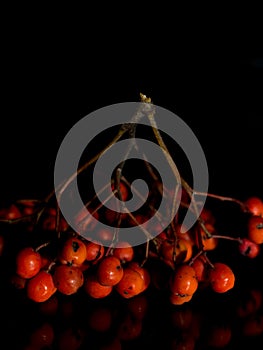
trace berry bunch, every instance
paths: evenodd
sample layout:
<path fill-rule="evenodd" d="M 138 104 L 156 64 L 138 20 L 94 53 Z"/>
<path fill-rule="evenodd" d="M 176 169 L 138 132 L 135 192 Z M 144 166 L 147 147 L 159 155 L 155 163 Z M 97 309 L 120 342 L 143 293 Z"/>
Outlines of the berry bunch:
<path fill-rule="evenodd" d="M 110 183 L 111 193 L 107 193 L 104 203 L 100 202 L 97 195 L 90 191 L 86 191 L 86 182 L 84 182 L 85 206 L 77 210 L 74 217 L 74 230 L 60 212 L 60 199 L 67 194 L 66 190 L 70 188 L 72 177 L 66 181 L 56 194 L 56 199 L 53 191 L 43 200 L 33 199 L 22 199 L 2 207 L 0 211 L 0 220 L 5 225 L 10 225 L 14 230 L 12 240 L 16 237 L 18 244 L 11 255 L 14 259 L 9 280 L 19 289 L 23 289 L 30 300 L 41 303 L 47 301 L 57 293 L 67 296 L 83 292 L 90 298 L 101 299 L 115 294 L 125 299 L 130 299 L 143 293 L 151 288 L 165 290 L 172 305 L 180 305 L 190 301 L 198 291 L 208 287 L 216 293 L 224 293 L 234 288 L 236 279 L 229 262 L 223 261 L 223 255 L 219 256 L 213 253 L 220 251 L 223 242 L 232 241 L 237 245 L 237 252 L 251 260 L 259 256 L 263 242 L 263 200 L 257 196 L 249 197 L 245 201 L 208 193 L 196 193 L 184 179 L 180 180 L 181 186 L 175 189 L 166 188 L 154 168 L 146 161 L 138 169 L 146 174 L 149 185 L 149 194 L 145 202 L 138 210 L 130 213 L 125 204 L 133 195 L 137 195 L 139 201 L 143 197 L 141 193 L 133 193 L 131 183 L 133 179 L 128 177 L 130 169 L 124 161 L 116 171 Z M 207 206 L 202 206 L 202 210 L 195 223 L 190 229 L 186 230 L 183 226 L 184 211 L 189 211 L 196 215 L 199 203 L 196 199 L 196 195 L 225 202 L 231 202 L 240 207 L 240 213 L 246 220 L 245 230 L 239 235 L 224 235 L 218 230 L 216 213 Z M 137 226 L 146 238 L 145 243 L 135 246 L 118 234 L 120 228 Z M 10 256 L 10 236 L 0 233 L 0 255 Z M 155 215 L 160 204 L 162 196 L 169 198 L 172 205 L 165 208 L 164 218 L 160 213 L 154 223 L 149 219 Z M 86 162 L 77 172 L 76 176 L 90 175 L 89 169 L 93 170 L 92 164 L 102 152 L 96 157 Z M 115 210 L 103 205 L 112 200 L 115 195 L 121 201 L 125 210 Z M 117 139 L 125 134 L 134 135 L 134 123 L 123 125 Z M 166 148 L 162 136 L 153 127 L 157 142 L 162 149 Z M 142 102 L 150 103 L 149 99 L 142 95 Z M 69 193 L 74 204 L 74 194 L 70 189 Z M 167 217 L 171 218 L 169 225 L 165 224 Z M 175 203 L 179 207 L 175 213 Z M 97 224 L 103 221 L 104 227 Z M 17 234 L 22 230 L 25 234 Z"/>
<path fill-rule="evenodd" d="M 212 254 L 221 250 L 220 242 L 231 241 L 238 246 L 236 250 L 240 255 L 250 259 L 256 258 L 260 254 L 263 241 L 263 201 L 258 197 L 250 197 L 242 203 L 242 213 L 246 218 L 246 227 L 243 236 L 228 236 L 219 234 L 216 224 L 216 218 L 212 211 L 206 207 L 202 210 L 199 221 L 190 229 L 182 232 L 182 226 L 176 217 L 174 221 L 148 242 L 138 246 L 133 246 L 128 242 L 118 240 L 114 241 L 113 231 L 99 228 L 97 232 L 97 240 L 81 235 L 70 227 L 61 215 L 58 223 L 56 222 L 57 214 L 55 207 L 42 208 L 37 201 L 30 200 L 19 201 L 1 210 L 1 221 L 7 223 L 17 223 L 16 228 L 23 229 L 28 235 L 27 239 L 21 235 L 14 253 L 15 261 L 11 273 L 10 282 L 19 289 L 24 289 L 29 299 L 39 302 L 46 301 L 56 293 L 71 295 L 83 290 L 88 296 L 94 299 L 104 298 L 113 293 L 127 299 L 137 296 L 150 288 L 166 290 L 171 303 L 177 305 L 190 301 L 197 291 L 206 287 L 217 293 L 224 293 L 232 289 L 235 285 L 235 274 L 230 264 L 218 256 Z M 76 217 L 86 229 L 86 233 L 96 232 L 96 221 L 85 222 L 80 212 Z M 1 233 L 1 255 L 8 253 L 7 237 Z M 137 214 L 133 217 L 136 222 L 145 222 L 149 214 L 149 209 L 146 214 L 142 213 Z M 99 220 L 101 215 L 106 222 L 106 208 L 96 210 L 96 216 Z M 121 222 L 131 222 L 131 216 L 124 214 Z M 127 185 L 122 181 L 122 192 L 128 193 Z M 33 224 L 38 228 L 39 236 L 35 231 Z M 149 198 L 149 208 L 153 205 Z M 34 222 L 32 215 L 39 220 Z M 115 220 L 111 217 L 111 223 Z M 111 245 L 106 244 L 111 241 Z"/>

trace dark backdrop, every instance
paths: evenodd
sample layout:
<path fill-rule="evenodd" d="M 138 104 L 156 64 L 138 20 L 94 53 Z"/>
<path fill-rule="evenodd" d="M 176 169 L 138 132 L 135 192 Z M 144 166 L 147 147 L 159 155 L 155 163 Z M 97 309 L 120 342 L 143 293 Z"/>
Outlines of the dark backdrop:
<path fill-rule="evenodd" d="M 262 183 L 262 131 L 261 122 L 263 114 L 262 100 L 263 92 L 263 59 L 260 42 L 255 39 L 255 32 L 245 34 L 237 30 L 229 33 L 211 32 L 186 34 L 171 41 L 156 37 L 149 43 L 136 36 L 123 41 L 121 38 L 115 42 L 110 35 L 101 41 L 92 40 L 92 35 L 87 34 L 86 41 L 78 41 L 67 34 L 58 37 L 57 33 L 47 32 L 40 27 L 28 28 L 24 25 L 8 38 L 3 51 L 2 79 L 1 132 L 0 144 L 1 154 L 1 171 L 0 192 L 1 198 L 17 198 L 35 196 L 43 196 L 53 185 L 53 168 L 57 151 L 63 138 L 72 126 L 80 119 L 96 109 L 118 102 L 139 101 L 139 93 L 142 92 L 151 97 L 154 103 L 171 110 L 184 120 L 194 131 L 205 151 L 210 173 L 210 191 L 225 195 L 243 197 L 254 194 L 263 196 Z"/>

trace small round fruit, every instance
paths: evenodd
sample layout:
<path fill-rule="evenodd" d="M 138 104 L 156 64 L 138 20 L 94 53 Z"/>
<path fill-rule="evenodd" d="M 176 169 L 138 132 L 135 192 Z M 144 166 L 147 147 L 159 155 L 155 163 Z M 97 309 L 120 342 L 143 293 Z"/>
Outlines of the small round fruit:
<path fill-rule="evenodd" d="M 185 264 L 178 266 L 173 273 L 170 280 L 170 289 L 172 293 L 181 295 L 182 296 L 189 295 L 193 295 L 197 289 L 198 287 L 198 283 L 196 275 L 196 273 L 193 267 L 186 264 Z"/>
<path fill-rule="evenodd" d="M 31 247 L 25 247 L 20 250 L 17 254 L 16 259 L 16 272 L 19 276 L 27 279 L 31 278 L 37 274 L 40 270 L 42 266 L 42 261 L 40 253 L 33 248 Z"/>
<path fill-rule="evenodd" d="M 252 197 L 247 198 L 245 202 L 244 203 L 249 213 L 253 215 L 254 216 L 263 216 L 263 202 L 259 197 L 255 196 L 250 196 Z"/>
<path fill-rule="evenodd" d="M 132 261 L 134 257 L 134 250 L 130 243 L 121 241 L 116 244 L 113 250 L 113 255 L 118 258 L 121 262 L 123 264 Z"/>
<path fill-rule="evenodd" d="M 199 256 L 199 257 L 195 259 L 191 265 L 194 269 L 196 273 L 196 277 L 198 282 L 204 282 L 206 279 L 207 263 L 206 265 L 205 259 L 201 256 Z"/>
<path fill-rule="evenodd" d="M 40 270 L 37 275 L 28 280 L 28 282 L 26 286 L 26 290 L 28 298 L 36 302 L 43 302 L 47 300 L 55 293 L 57 289 L 54 283 L 52 275 L 48 272 L 44 270 Z"/>
<path fill-rule="evenodd" d="M 101 285 L 98 281 L 96 274 L 91 273 L 86 277 L 83 288 L 85 292 L 91 297 L 97 299 L 105 298 L 107 296 L 112 292 L 113 287 L 111 286 L 105 285 Z"/>
<path fill-rule="evenodd" d="M 62 293 L 62 294 L 69 295 L 76 293 L 81 286 L 82 286 L 84 282 L 84 278 L 83 273 L 79 267 L 75 266 L 71 266 L 62 264 L 63 265 L 57 265 L 54 270 L 53 279 L 54 279 L 54 283 L 58 291 Z"/>
<path fill-rule="evenodd" d="M 113 286 L 117 284 L 122 278 L 123 276 L 123 268 L 119 259 L 116 257 L 112 255 L 108 255 L 103 258 L 98 264 L 97 273 L 97 278 L 99 283 L 103 285 L 109 286 Z"/>
<path fill-rule="evenodd" d="M 59 257 L 60 262 L 64 263 L 68 263 L 77 265 L 81 265 L 86 259 L 87 254 L 86 250 L 86 246 L 84 242 L 84 241 L 77 237 L 69 237 L 63 244 L 62 248 L 60 252 Z"/>
<path fill-rule="evenodd" d="M 238 247 L 239 248 L 239 252 L 243 255 L 253 259 L 259 255 L 261 248 L 260 250 L 260 245 L 244 237 Z"/>
<path fill-rule="evenodd" d="M 84 244 L 86 244 L 86 260 L 90 262 L 97 262 L 103 257 L 104 253 L 105 250 L 103 245 L 101 243 L 93 241 L 88 241 Z"/>
<path fill-rule="evenodd" d="M 259 216 L 251 216 L 248 221 L 248 234 L 247 232 L 248 239 L 249 239 L 257 244 L 262 244 L 263 242 L 263 217 Z"/>
<path fill-rule="evenodd" d="M 205 251 L 210 251 L 215 249 L 218 245 L 218 238 L 213 237 L 213 233 L 214 235 L 216 233 L 215 226 L 208 222 L 208 223 L 205 224 L 205 226 L 207 230 L 211 235 L 211 237 L 208 237 L 207 234 L 203 228 L 204 227 L 198 226 L 197 229 L 196 233 L 197 237 L 200 235 L 202 246 L 200 245 L 199 238 L 197 238 L 197 243 L 198 248 L 202 249 Z"/>
<path fill-rule="evenodd" d="M 193 295 L 181 295 L 174 293 L 171 292 L 169 295 L 169 300 L 171 304 L 176 305 L 181 305 L 190 301 L 191 300 Z"/>
<path fill-rule="evenodd" d="M 215 292 L 220 293 L 224 293 L 228 291 L 234 287 L 235 283 L 235 277 L 234 273 L 230 267 L 226 264 L 221 262 L 216 262 L 215 264 L 214 262 L 214 267 L 209 270 L 208 277 L 211 287 Z"/>
<path fill-rule="evenodd" d="M 140 265 L 139 262 L 135 261 L 130 261 L 128 267 L 136 271 L 140 274 L 141 278 L 143 281 L 143 283 L 142 292 L 146 290 L 149 286 L 151 281 L 150 273 L 149 272 L 145 267 Z"/>
<path fill-rule="evenodd" d="M 119 283 L 115 285 L 115 289 L 118 293 L 119 294 L 126 299 L 128 299 L 137 295 L 141 293 L 143 290 L 145 284 L 142 278 L 141 277 L 140 273 L 133 269 L 129 267 L 125 267 L 123 271 L 123 276 Z"/>

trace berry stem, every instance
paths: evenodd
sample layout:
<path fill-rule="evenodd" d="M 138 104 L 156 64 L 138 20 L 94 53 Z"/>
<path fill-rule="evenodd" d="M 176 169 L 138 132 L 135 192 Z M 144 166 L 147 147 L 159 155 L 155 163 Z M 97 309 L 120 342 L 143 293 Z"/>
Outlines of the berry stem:
<path fill-rule="evenodd" d="M 235 241 L 239 243 L 242 243 L 242 239 L 239 237 L 235 238 L 237 237 L 233 237 L 224 235 L 214 235 L 213 233 L 212 237 L 218 239 L 223 239 Z"/>

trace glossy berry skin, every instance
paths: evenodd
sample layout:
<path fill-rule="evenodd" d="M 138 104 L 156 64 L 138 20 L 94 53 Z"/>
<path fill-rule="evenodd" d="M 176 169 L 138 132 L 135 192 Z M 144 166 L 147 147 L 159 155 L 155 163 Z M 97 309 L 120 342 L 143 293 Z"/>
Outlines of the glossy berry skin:
<path fill-rule="evenodd" d="M 83 273 L 80 268 L 76 266 L 72 266 L 61 264 L 63 265 L 57 265 L 55 268 L 53 276 L 55 286 L 56 286 L 57 290 L 63 294 L 68 295 L 70 295 L 76 293 L 81 286 L 82 286 L 84 282 L 84 278 Z"/>
<path fill-rule="evenodd" d="M 170 293 L 169 298 L 170 303 L 174 305 L 181 305 L 185 303 L 190 301 L 191 300 L 193 295 L 181 295 L 173 293 Z"/>
<path fill-rule="evenodd" d="M 217 233 L 216 232 L 214 225 L 213 225 L 209 222 L 205 224 L 205 226 L 209 233 L 211 233 L 212 236 L 210 237 L 207 236 L 207 234 L 201 226 L 200 225 L 197 229 L 196 235 L 197 235 L 196 239 L 198 248 L 201 248 L 205 251 L 209 251 L 213 250 L 217 247 L 218 243 L 218 238 L 213 237 L 213 234 Z M 200 244 L 198 236 L 202 237 L 201 238 L 202 248 Z"/>
<path fill-rule="evenodd" d="M 235 283 L 235 276 L 232 270 L 227 264 L 219 262 L 215 262 L 213 268 L 211 268 L 208 274 L 208 277 L 211 287 L 215 292 L 220 293 L 224 293 L 228 291 L 234 287 Z"/>
<path fill-rule="evenodd" d="M 84 242 L 80 238 L 76 237 L 69 237 L 64 243 L 60 252 L 59 258 L 61 263 L 68 263 L 77 265 L 81 265 L 86 259 L 87 254 L 86 250 L 86 246 Z"/>
<path fill-rule="evenodd" d="M 249 213 L 253 215 L 254 216 L 263 216 L 263 202 L 260 198 L 255 196 L 252 196 L 248 198 L 247 199 L 244 203 Z"/>
<path fill-rule="evenodd" d="M 128 299 L 135 296 L 140 294 L 143 291 L 145 284 L 142 278 L 141 277 L 140 273 L 133 269 L 127 266 L 124 270 L 123 276 L 122 278 L 116 286 L 115 284 L 115 289 L 123 298 Z"/>
<path fill-rule="evenodd" d="M 261 250 L 260 247 L 261 249 L 260 245 L 246 238 L 243 238 L 238 248 L 239 248 L 239 252 L 243 255 L 253 259 L 254 258 L 258 256 Z"/>
<path fill-rule="evenodd" d="M 35 250 L 31 247 L 26 247 L 21 249 L 18 253 L 16 257 L 16 272 L 19 276 L 27 279 L 31 278 L 37 274 L 40 270 L 42 266 L 42 259 L 40 253 Z"/>
<path fill-rule="evenodd" d="M 207 268 L 205 260 L 201 255 L 200 257 L 196 258 L 193 262 L 191 266 L 193 267 L 196 273 L 196 277 L 199 283 L 200 282 L 204 282 L 206 279 L 206 274 Z"/>
<path fill-rule="evenodd" d="M 263 217 L 259 216 L 251 216 L 248 221 L 248 231 L 247 235 L 250 240 L 257 244 L 262 244 L 263 242 Z"/>
<path fill-rule="evenodd" d="M 113 286 L 117 284 L 121 279 L 123 276 L 123 268 L 119 259 L 112 255 L 108 255 L 110 256 L 106 256 L 99 262 L 97 270 L 97 278 L 99 283 L 103 285 L 109 286 Z"/>
<path fill-rule="evenodd" d="M 52 275 L 48 272 L 44 270 L 42 270 L 36 275 L 27 281 L 26 290 L 28 298 L 36 302 L 43 302 L 47 300 L 56 292 L 57 288 L 55 287 Z"/>
<path fill-rule="evenodd" d="M 151 281 L 150 273 L 149 272 L 145 267 L 140 265 L 139 262 L 135 261 L 130 261 L 128 267 L 134 270 L 139 273 L 140 276 L 143 282 L 143 286 L 141 292 L 145 291 L 149 286 Z"/>
<path fill-rule="evenodd" d="M 127 242 L 118 242 L 114 248 L 113 251 L 113 255 L 117 257 L 121 262 L 123 264 L 132 261 L 132 260 L 134 256 L 134 250 L 132 246 Z"/>
<path fill-rule="evenodd" d="M 186 264 L 185 264 L 178 266 L 171 277 L 170 282 L 170 291 L 175 294 L 177 294 L 181 296 L 189 295 L 193 295 L 197 289 L 198 287 L 198 283 L 196 275 L 194 268 Z"/>
<path fill-rule="evenodd" d="M 86 244 L 86 260 L 90 262 L 97 262 L 103 257 L 105 250 L 104 246 L 101 243 L 93 241 L 88 241 L 84 244 Z"/>
<path fill-rule="evenodd" d="M 97 299 L 105 298 L 107 296 L 111 293 L 113 288 L 112 286 L 102 285 L 99 283 L 97 278 L 96 274 L 90 273 L 92 274 L 87 275 L 83 287 L 85 292 L 91 297 Z"/>

